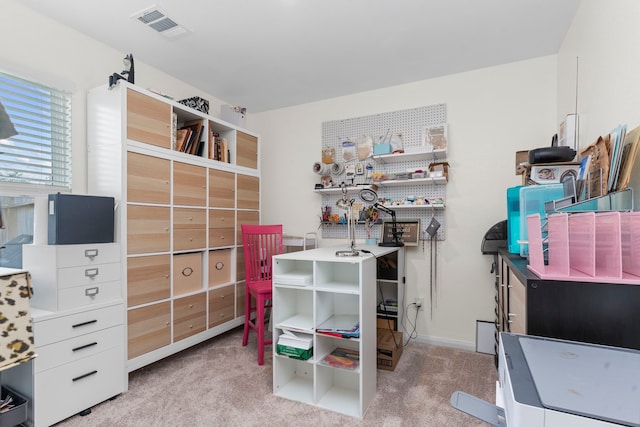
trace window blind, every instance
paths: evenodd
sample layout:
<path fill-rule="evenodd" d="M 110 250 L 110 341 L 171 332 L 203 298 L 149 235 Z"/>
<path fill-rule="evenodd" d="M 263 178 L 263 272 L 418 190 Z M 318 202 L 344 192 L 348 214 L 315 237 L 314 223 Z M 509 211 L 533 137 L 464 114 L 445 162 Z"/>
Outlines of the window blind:
<path fill-rule="evenodd" d="M 55 89 L 0 72 L 0 99 L 18 134 L 9 138 L 0 140 L 0 182 L 5 182 L 55 187 L 63 189 L 71 189 L 71 93 Z"/>

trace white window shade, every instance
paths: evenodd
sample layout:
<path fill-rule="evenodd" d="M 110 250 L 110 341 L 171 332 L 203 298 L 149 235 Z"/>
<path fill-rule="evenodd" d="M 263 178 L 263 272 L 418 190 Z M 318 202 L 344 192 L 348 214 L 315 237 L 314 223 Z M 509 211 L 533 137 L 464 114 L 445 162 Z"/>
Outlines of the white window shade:
<path fill-rule="evenodd" d="M 58 189 L 67 190 L 71 189 L 71 93 L 55 89 L 0 72 L 0 99 L 18 134 L 6 139 L 0 139 L 0 183 L 11 183 L 44 186 L 52 191 Z"/>

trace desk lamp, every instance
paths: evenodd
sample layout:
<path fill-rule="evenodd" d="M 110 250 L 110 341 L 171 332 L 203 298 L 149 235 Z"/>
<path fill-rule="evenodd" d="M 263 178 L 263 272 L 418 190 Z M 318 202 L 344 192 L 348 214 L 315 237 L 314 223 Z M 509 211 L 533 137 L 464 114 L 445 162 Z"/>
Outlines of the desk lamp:
<path fill-rule="evenodd" d="M 359 192 L 360 199 L 369 203 L 373 203 L 373 207 L 379 211 L 386 213 L 392 217 L 392 232 L 393 240 L 390 242 L 384 242 L 384 240 L 377 245 L 387 247 L 401 247 L 405 245 L 401 240 L 403 232 L 397 229 L 396 215 L 395 211 L 377 202 L 378 198 L 376 192 L 370 189 L 364 189 Z"/>
<path fill-rule="evenodd" d="M 347 223 L 348 234 L 351 241 L 349 250 L 336 251 L 336 256 L 340 256 L 344 257 L 349 256 L 358 256 L 360 255 L 359 251 L 355 249 L 355 220 L 353 214 L 353 207 L 354 199 L 350 199 L 347 195 L 347 190 L 346 185 L 344 182 L 341 184 L 342 192 L 342 197 L 336 202 L 336 206 L 349 212 L 349 215 Z"/>
<path fill-rule="evenodd" d="M 384 240 L 377 245 L 387 247 L 400 247 L 405 246 L 401 239 L 403 232 L 397 229 L 396 215 L 395 211 L 387 207 L 376 202 L 373 207 L 379 210 L 392 216 L 392 234 L 393 240 L 389 242 L 384 242 Z"/>

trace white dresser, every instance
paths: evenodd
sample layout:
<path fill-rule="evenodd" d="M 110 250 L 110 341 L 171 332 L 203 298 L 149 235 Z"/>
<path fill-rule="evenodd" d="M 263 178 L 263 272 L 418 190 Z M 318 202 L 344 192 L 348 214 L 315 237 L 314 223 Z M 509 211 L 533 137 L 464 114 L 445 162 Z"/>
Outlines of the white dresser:
<path fill-rule="evenodd" d="M 9 382 L 16 386 L 31 399 L 30 418 L 35 426 L 48 426 L 81 412 L 89 413 L 92 406 L 118 395 L 127 389 L 126 357 L 125 310 L 122 292 L 120 249 L 118 243 L 79 245 L 24 245 L 23 250 L 23 267 L 31 273 L 34 296 L 31 301 L 31 311 L 37 357 L 30 363 L 32 375 L 23 370 L 21 379 L 9 378 Z"/>

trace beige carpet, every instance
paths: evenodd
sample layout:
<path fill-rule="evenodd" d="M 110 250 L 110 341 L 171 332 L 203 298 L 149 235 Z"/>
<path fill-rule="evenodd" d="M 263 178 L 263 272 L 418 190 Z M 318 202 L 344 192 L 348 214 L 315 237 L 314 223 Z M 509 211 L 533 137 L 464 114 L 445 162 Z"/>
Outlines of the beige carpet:
<path fill-rule="evenodd" d="M 484 426 L 487 425 L 451 407 L 449 401 L 452 392 L 460 390 L 490 401 L 495 401 L 495 383 L 497 375 L 492 356 L 484 354 L 412 342 L 406 347 L 395 371 L 378 370 L 377 395 L 362 420 L 277 397 L 272 394 L 272 354 L 269 346 L 265 358 L 265 366 L 257 366 L 255 334 L 250 335 L 250 345 L 241 347 L 241 327 L 130 374 L 128 392 L 94 407 L 91 414 L 84 416 L 77 415 L 58 424 L 65 427 L 110 426 L 191 426 L 394 426 Z"/>

